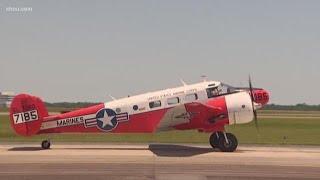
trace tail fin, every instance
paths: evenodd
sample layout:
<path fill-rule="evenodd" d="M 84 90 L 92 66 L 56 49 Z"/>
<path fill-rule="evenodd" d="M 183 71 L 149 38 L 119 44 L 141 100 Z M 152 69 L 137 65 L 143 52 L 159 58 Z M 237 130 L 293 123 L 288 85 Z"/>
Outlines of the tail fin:
<path fill-rule="evenodd" d="M 11 103 L 10 112 L 10 119 L 12 128 L 14 129 L 17 134 L 24 136 L 31 136 L 37 134 L 40 129 L 43 119 L 48 116 L 48 112 L 43 102 L 40 98 L 26 94 L 20 94 L 16 96 L 15 97 Z"/>

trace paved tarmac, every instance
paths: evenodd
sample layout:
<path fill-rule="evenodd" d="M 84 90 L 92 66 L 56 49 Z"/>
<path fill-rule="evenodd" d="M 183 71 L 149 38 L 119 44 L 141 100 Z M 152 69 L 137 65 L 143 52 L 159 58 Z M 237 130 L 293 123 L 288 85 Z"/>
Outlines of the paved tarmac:
<path fill-rule="evenodd" d="M 21 145 L 13 144 L 0 145 L 0 179 L 60 180 L 67 179 L 83 180 L 106 179 L 137 179 L 141 180 L 148 179 L 170 180 L 171 179 L 195 180 L 216 179 L 320 179 L 320 147 L 305 147 L 301 146 L 283 147 L 266 147 L 240 146 L 236 152 L 230 153 L 224 153 L 213 150 L 208 146 L 163 144 L 139 145 L 111 145 L 87 144 L 83 145 L 77 144 L 69 145 L 61 144 L 59 145 L 53 144 L 51 150 L 42 150 L 37 144 L 25 144 Z"/>

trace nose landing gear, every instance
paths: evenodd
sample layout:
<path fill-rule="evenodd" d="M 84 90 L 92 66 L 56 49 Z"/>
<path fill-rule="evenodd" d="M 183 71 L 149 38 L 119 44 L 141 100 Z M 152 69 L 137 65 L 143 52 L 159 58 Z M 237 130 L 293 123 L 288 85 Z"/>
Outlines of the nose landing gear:
<path fill-rule="evenodd" d="M 214 148 L 218 148 L 219 149 L 223 152 L 234 152 L 236 149 L 238 145 L 238 143 L 237 139 L 232 133 L 220 132 L 213 132 L 215 133 L 211 134 L 209 141 L 211 146 Z"/>

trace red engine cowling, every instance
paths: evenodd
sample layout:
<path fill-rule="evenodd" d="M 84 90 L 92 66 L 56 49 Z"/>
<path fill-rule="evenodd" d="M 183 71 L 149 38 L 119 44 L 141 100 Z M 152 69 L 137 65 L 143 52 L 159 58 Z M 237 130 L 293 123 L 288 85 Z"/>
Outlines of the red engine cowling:
<path fill-rule="evenodd" d="M 255 102 L 262 105 L 262 106 L 267 104 L 269 101 L 269 94 L 266 90 L 262 89 L 256 89 L 253 91 L 254 97 L 254 102 Z"/>

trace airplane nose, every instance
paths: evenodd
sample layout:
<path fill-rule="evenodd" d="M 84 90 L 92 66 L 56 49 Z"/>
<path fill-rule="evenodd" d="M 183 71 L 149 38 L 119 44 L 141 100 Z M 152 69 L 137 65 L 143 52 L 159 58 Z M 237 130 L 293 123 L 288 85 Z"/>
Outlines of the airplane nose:
<path fill-rule="evenodd" d="M 255 89 L 253 93 L 254 95 L 254 102 L 258 103 L 262 105 L 264 105 L 268 103 L 269 101 L 269 95 L 268 91 L 267 91 L 263 89 L 256 89 L 256 91 Z"/>

